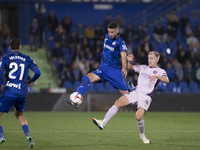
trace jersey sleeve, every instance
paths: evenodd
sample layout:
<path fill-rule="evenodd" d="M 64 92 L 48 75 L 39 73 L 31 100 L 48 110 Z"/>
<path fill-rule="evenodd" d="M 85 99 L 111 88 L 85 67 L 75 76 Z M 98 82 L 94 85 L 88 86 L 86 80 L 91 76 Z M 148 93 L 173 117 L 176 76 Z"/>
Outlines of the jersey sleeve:
<path fill-rule="evenodd" d="M 140 71 L 141 65 L 134 65 L 134 71 L 140 73 Z"/>
<path fill-rule="evenodd" d="M 160 77 L 165 76 L 167 77 L 167 74 L 165 70 L 163 69 L 161 69 L 159 76 L 162 76 Z"/>
<path fill-rule="evenodd" d="M 1 70 L 5 70 L 5 62 L 6 62 L 4 57 L 2 57 L 0 63 L 0 68 Z"/>
<path fill-rule="evenodd" d="M 38 67 L 36 63 L 30 58 L 29 59 L 29 67 L 32 71 L 33 70 L 37 67 Z"/>
<path fill-rule="evenodd" d="M 127 48 L 125 43 L 122 39 L 122 42 L 120 44 L 120 51 L 127 51 Z"/>

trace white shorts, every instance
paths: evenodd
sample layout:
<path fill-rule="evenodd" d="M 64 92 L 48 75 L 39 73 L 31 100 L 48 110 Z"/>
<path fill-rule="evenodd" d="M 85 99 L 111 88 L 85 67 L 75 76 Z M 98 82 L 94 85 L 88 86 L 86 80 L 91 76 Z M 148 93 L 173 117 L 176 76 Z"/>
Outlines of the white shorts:
<path fill-rule="evenodd" d="M 136 90 L 133 91 L 127 94 L 124 95 L 127 96 L 127 97 L 129 101 L 129 105 L 137 105 L 137 108 L 141 107 L 141 108 L 145 109 L 146 112 L 148 110 L 152 100 L 150 96 L 146 95 L 136 91 Z"/>

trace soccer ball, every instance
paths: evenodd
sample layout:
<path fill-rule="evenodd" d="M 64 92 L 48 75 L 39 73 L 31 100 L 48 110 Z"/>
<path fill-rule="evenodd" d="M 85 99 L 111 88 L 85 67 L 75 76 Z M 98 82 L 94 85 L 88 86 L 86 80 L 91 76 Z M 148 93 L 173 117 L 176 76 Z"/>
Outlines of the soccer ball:
<path fill-rule="evenodd" d="M 70 96 L 71 103 L 74 105 L 80 105 L 82 103 L 83 99 L 82 95 L 81 94 L 77 92 L 73 92 Z"/>

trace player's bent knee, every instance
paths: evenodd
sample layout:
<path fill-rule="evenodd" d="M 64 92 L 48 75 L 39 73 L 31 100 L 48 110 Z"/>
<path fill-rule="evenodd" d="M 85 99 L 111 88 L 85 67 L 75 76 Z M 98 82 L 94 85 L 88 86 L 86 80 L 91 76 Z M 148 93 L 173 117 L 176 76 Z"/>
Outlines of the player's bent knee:
<path fill-rule="evenodd" d="M 137 121 L 141 121 L 143 119 L 143 115 L 136 114 L 135 117 Z"/>

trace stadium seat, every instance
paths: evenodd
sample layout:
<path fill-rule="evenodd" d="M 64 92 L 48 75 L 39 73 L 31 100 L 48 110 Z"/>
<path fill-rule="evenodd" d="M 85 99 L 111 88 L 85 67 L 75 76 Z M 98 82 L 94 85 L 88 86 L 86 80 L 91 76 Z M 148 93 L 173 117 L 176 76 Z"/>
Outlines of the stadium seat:
<path fill-rule="evenodd" d="M 63 87 L 69 89 L 71 89 L 73 86 L 71 81 L 67 80 L 65 80 L 63 84 Z"/>
<path fill-rule="evenodd" d="M 189 93 L 190 91 L 188 87 L 188 85 L 185 81 L 181 81 L 180 83 L 179 81 L 179 86 L 181 90 L 181 92 L 185 93 Z"/>
<path fill-rule="evenodd" d="M 194 82 L 190 82 L 192 83 L 189 83 L 189 89 L 190 89 L 192 93 L 200 93 L 200 89 L 198 87 L 198 83 Z"/>
<path fill-rule="evenodd" d="M 167 84 L 162 82 L 159 82 L 159 83 L 156 90 L 158 90 L 159 92 L 159 90 L 165 93 L 169 92 L 169 90 L 167 88 Z"/>
<path fill-rule="evenodd" d="M 94 85 L 94 83 L 90 83 L 88 86 L 87 92 L 88 91 L 89 93 L 93 93 L 96 92 Z"/>
<path fill-rule="evenodd" d="M 108 92 L 115 93 L 119 91 L 113 87 L 109 82 L 105 82 L 105 88 Z"/>
<path fill-rule="evenodd" d="M 95 90 L 98 92 L 106 92 L 106 90 L 103 83 L 95 83 Z"/>
<path fill-rule="evenodd" d="M 168 90 L 171 92 L 176 93 L 177 91 L 177 83 L 173 81 L 172 81 L 170 82 L 169 82 L 168 86 Z"/>
<path fill-rule="evenodd" d="M 82 83 L 79 81 L 75 81 L 73 85 L 75 92 L 80 85 Z"/>

